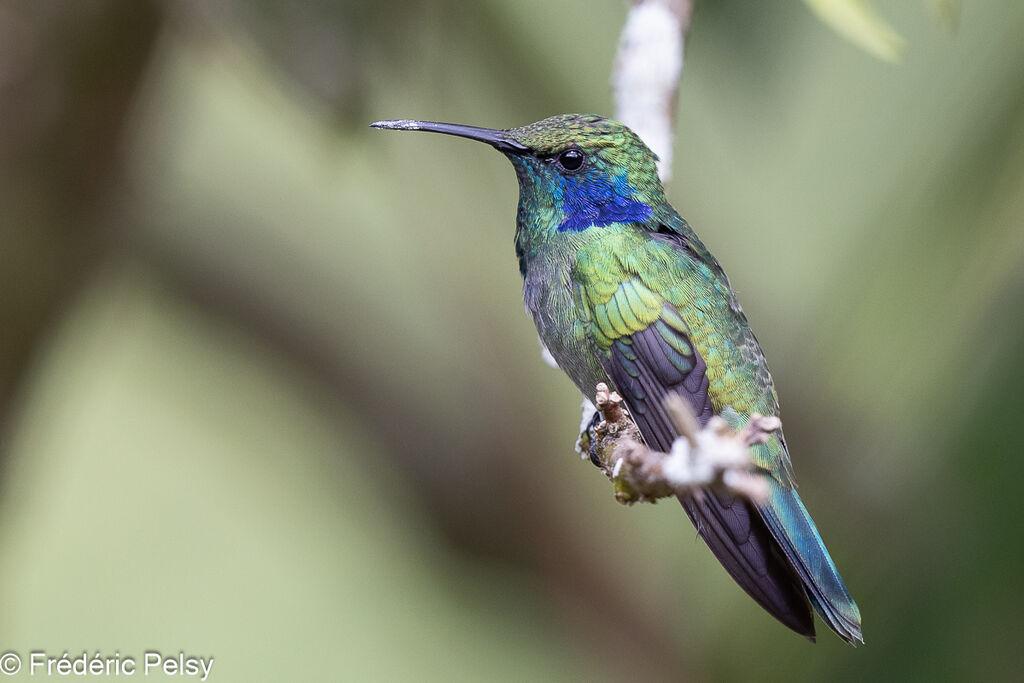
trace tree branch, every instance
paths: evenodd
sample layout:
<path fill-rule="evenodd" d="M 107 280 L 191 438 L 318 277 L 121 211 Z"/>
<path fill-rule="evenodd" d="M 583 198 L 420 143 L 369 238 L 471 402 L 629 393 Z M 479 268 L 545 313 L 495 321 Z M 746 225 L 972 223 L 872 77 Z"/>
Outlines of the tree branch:
<path fill-rule="evenodd" d="M 612 79 L 615 96 L 616 118 L 634 130 L 659 158 L 658 171 L 663 182 L 671 178 L 674 122 L 678 89 L 683 67 L 684 41 L 691 20 L 694 0 L 633 0 L 620 39 Z"/>
<path fill-rule="evenodd" d="M 733 431 L 722 417 L 714 416 L 702 429 L 687 402 L 678 395 L 670 395 L 666 400 L 666 407 L 680 437 L 674 442 L 670 453 L 655 451 L 645 445 L 620 396 L 602 383 L 596 386 L 595 403 L 601 419 L 593 421 L 585 436 L 581 435 L 590 458 L 612 481 L 616 498 L 620 503 L 653 502 L 663 497 L 691 495 L 696 488 L 715 487 L 755 500 L 762 500 L 767 494 L 767 482 L 757 469 L 750 452 L 751 446 L 765 442 L 771 434 L 782 427 L 778 417 L 765 417 L 755 413 L 740 431 Z"/>

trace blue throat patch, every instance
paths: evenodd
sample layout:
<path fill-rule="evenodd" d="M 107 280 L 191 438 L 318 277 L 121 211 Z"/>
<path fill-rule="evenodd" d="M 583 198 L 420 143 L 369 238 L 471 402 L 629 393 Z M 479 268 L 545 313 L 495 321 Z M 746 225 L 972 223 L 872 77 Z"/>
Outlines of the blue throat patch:
<path fill-rule="evenodd" d="M 589 182 L 584 176 L 575 176 L 564 178 L 560 188 L 560 196 L 565 217 L 558 227 L 558 231 L 580 231 L 593 227 L 602 227 L 615 223 L 643 222 L 652 215 L 652 208 L 644 203 L 631 198 L 633 193 L 624 174 L 616 178 L 612 186 L 602 183 Z"/>

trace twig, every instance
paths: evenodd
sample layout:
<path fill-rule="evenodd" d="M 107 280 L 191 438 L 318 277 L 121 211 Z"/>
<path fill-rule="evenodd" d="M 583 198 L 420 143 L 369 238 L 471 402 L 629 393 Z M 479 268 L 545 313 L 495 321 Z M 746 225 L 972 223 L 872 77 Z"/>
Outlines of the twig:
<path fill-rule="evenodd" d="M 752 446 L 765 442 L 773 432 L 782 427 L 779 418 L 753 414 L 741 431 L 733 431 L 722 417 L 715 416 L 701 429 L 687 402 L 677 395 L 670 395 L 666 407 L 680 436 L 674 443 L 669 454 L 648 448 L 619 396 L 602 383 L 596 386 L 595 404 L 602 418 L 589 432 L 588 442 L 589 456 L 605 473 L 613 483 L 616 498 L 622 503 L 651 502 L 664 497 L 690 495 L 695 488 L 718 487 L 757 501 L 767 495 L 767 483 L 763 475 L 758 473 L 750 452 Z"/>

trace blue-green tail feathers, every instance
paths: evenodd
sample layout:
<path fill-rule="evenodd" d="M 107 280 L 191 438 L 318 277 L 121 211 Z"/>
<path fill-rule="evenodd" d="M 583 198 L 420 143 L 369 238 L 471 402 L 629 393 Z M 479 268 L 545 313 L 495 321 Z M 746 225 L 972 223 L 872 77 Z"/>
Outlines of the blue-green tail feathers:
<path fill-rule="evenodd" d="M 803 584 L 807 596 L 818 615 L 837 635 L 850 644 L 863 643 L 860 612 L 829 554 L 813 521 L 795 490 L 771 480 L 768 502 L 758 506 L 762 517 Z"/>

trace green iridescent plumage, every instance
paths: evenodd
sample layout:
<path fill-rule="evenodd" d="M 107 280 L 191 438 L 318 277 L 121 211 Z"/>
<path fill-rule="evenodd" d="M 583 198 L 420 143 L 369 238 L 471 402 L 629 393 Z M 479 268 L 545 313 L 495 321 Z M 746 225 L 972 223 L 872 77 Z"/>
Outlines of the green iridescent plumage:
<path fill-rule="evenodd" d="M 515 245 L 524 282 L 524 301 L 551 355 L 586 397 L 600 381 L 611 384 L 623 396 L 645 440 L 654 448 L 668 450 L 675 435 L 664 409 L 664 397 L 672 391 L 686 398 L 702 423 L 716 413 L 739 429 L 752 413 L 778 415 L 777 397 L 762 351 L 720 265 L 666 199 L 657 175 L 654 155 L 627 126 L 598 116 L 573 114 L 552 117 L 528 126 L 501 131 L 413 121 L 379 122 L 376 127 L 436 131 L 485 141 L 506 154 L 515 168 L 520 186 Z M 813 639 L 811 608 L 846 642 L 862 641 L 859 612 L 797 494 L 784 437 L 780 433 L 755 449 L 755 462 L 770 485 L 769 500 L 756 505 L 710 489 L 680 501 L 723 567 L 758 603 L 789 627 Z"/>

